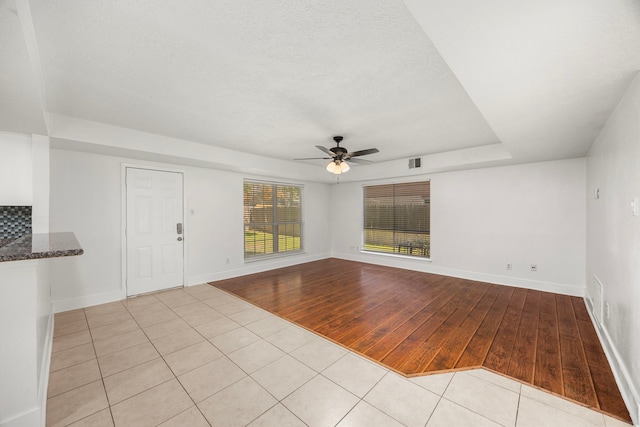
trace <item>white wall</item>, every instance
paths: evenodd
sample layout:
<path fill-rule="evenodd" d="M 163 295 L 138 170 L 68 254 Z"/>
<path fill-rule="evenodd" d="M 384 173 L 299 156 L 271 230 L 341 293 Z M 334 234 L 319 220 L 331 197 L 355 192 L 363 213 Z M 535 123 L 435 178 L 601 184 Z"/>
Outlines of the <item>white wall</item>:
<path fill-rule="evenodd" d="M 85 252 L 82 256 L 57 260 L 52 266 L 52 298 L 55 312 L 119 299 L 123 296 L 121 282 L 121 163 L 158 165 L 154 163 L 117 157 L 62 150 L 51 150 L 51 231 L 74 231 Z M 184 171 L 187 215 L 185 219 L 186 265 L 186 284 L 190 285 L 328 257 L 331 237 L 325 232 L 329 227 L 329 184 L 298 182 L 304 185 L 305 215 L 305 254 L 245 263 L 243 257 L 242 186 L 243 178 L 269 180 L 269 177 L 257 177 L 234 172 L 175 165 L 161 165 L 170 168 Z"/>
<path fill-rule="evenodd" d="M 40 135 L 32 135 L 31 151 L 32 167 L 32 195 L 33 199 L 32 218 L 32 229 L 33 233 L 49 233 L 49 207 L 50 203 L 49 198 L 50 194 L 49 171 L 49 156 L 50 144 L 49 137 Z"/>
<path fill-rule="evenodd" d="M 9 305 L 2 308 L 3 318 L 0 322 L 0 334 L 4 341 L 12 342 L 12 351 L 3 351 L 0 365 L 6 369 L 1 375 L 5 391 L 10 394 L 0 399 L 6 406 L 0 409 L 0 424 L 5 425 L 36 425 L 40 422 L 41 410 L 45 405 L 53 327 L 50 298 L 49 271 L 50 259 L 36 261 L 22 261 L 1 263 L 3 295 L 0 299 Z M 32 228 L 35 233 L 48 233 L 49 221 L 49 138 L 41 135 L 23 135 L 0 132 L 0 205 L 32 206 Z"/>
<path fill-rule="evenodd" d="M 602 284 L 603 300 L 610 308 L 610 317 L 604 316 L 600 331 L 604 337 L 603 343 L 608 350 L 614 371 L 618 374 L 619 384 L 636 424 L 640 426 L 640 415 L 637 410 L 640 397 L 640 216 L 633 216 L 631 206 L 633 198 L 640 198 L 640 74 L 637 74 L 591 149 L 587 161 L 588 178 L 587 193 L 587 275 L 590 295 L 595 297 L 591 279 L 595 275 Z M 599 199 L 594 198 L 594 190 L 599 188 Z"/>
<path fill-rule="evenodd" d="M 50 155 L 50 231 L 73 231 L 85 253 L 78 257 L 61 258 L 51 265 L 52 302 L 54 303 L 54 312 L 59 310 L 55 305 L 61 301 L 69 301 L 70 306 L 65 308 L 75 308 L 75 304 L 93 305 L 106 300 L 118 299 L 121 293 L 120 222 L 120 167 L 117 159 L 104 156 L 92 156 L 79 153 L 51 150 Z"/>
<path fill-rule="evenodd" d="M 19 426 L 38 425 L 28 422 L 37 419 L 38 391 L 38 372 L 39 352 L 37 340 L 37 310 L 36 303 L 38 295 L 37 261 L 28 260 L 0 263 L 0 322 L 0 338 L 11 345 L 4 345 L 0 355 L 0 426 Z"/>
<path fill-rule="evenodd" d="M 33 201 L 32 178 L 32 155 L 31 136 L 18 134 L 0 132 L 0 205 L 7 206 L 31 206 Z"/>
<path fill-rule="evenodd" d="M 26 135 L 0 132 L 0 205 L 7 206 L 32 206 L 32 229 L 34 233 L 48 233 L 49 219 L 49 138 L 41 135 Z"/>
<path fill-rule="evenodd" d="M 383 180 L 343 184 L 332 187 L 332 254 L 339 257 L 485 281 L 582 296 L 584 292 L 585 240 L 585 192 L 586 174 L 585 159 L 568 160 L 435 174 L 410 177 L 411 181 L 431 179 L 431 261 L 393 257 L 377 254 L 361 253 L 353 248 L 361 245 L 362 215 L 362 186 L 393 181 Z M 530 264 L 537 264 L 537 272 L 530 272 Z M 506 263 L 513 264 L 513 270 L 506 271 Z"/>

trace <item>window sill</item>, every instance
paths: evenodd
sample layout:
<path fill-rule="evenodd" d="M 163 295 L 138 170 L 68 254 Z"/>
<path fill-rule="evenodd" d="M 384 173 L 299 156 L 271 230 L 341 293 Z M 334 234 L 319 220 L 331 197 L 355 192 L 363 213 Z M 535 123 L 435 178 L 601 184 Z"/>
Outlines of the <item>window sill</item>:
<path fill-rule="evenodd" d="M 407 255 L 399 253 L 381 252 L 365 250 L 361 249 L 359 253 L 376 255 L 394 258 L 399 258 L 412 260 L 416 260 L 422 262 L 426 262 L 431 263 L 432 259 L 430 258 L 417 256 Z"/>
<path fill-rule="evenodd" d="M 268 260 L 282 258 L 299 255 L 306 254 L 306 251 L 303 250 L 299 251 L 294 251 L 282 253 L 265 255 L 261 256 L 255 256 L 247 258 L 245 256 L 244 261 L 245 263 L 249 263 Z"/>

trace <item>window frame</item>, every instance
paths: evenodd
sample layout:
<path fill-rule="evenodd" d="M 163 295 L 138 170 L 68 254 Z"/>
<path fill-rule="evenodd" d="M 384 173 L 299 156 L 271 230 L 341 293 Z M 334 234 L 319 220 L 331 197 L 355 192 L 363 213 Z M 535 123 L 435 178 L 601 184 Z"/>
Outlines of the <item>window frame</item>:
<path fill-rule="evenodd" d="M 243 257 L 245 262 L 249 262 L 281 257 L 296 255 L 304 252 L 304 185 L 295 183 L 290 183 L 267 181 L 245 178 L 243 181 Z M 276 199 L 272 201 L 272 222 L 245 222 L 245 211 L 249 206 L 245 204 L 244 189 L 247 184 L 271 187 L 272 197 Z M 299 194 L 300 216 L 298 221 L 278 221 L 278 187 L 294 187 L 298 188 Z M 253 225 L 272 227 L 272 238 L 273 252 L 269 253 L 263 253 L 252 255 L 247 255 L 247 245 L 246 234 L 247 228 Z M 299 249 L 281 251 L 279 245 L 280 227 L 290 225 L 299 226 Z"/>
<path fill-rule="evenodd" d="M 404 182 L 387 182 L 367 184 L 362 184 L 362 205 L 361 228 L 362 232 L 361 237 L 361 247 L 360 252 L 365 253 L 398 258 L 406 258 L 426 262 L 431 262 L 431 202 L 431 179 L 424 179 L 417 181 L 413 180 Z M 366 191 L 368 187 L 385 186 L 398 186 L 415 184 L 428 183 L 429 187 L 428 192 L 428 200 L 429 207 L 428 214 L 428 231 L 424 232 L 427 237 L 428 241 L 424 250 L 424 255 L 419 254 L 422 248 L 417 246 L 402 253 L 399 247 L 396 253 L 396 238 L 392 236 L 392 246 L 391 251 L 385 250 L 378 250 L 367 248 L 366 236 L 367 230 L 367 202 Z M 394 223 L 393 233 L 400 232 L 404 232 L 411 234 L 412 230 L 396 230 Z M 395 195 L 394 193 L 392 206 L 396 206 L 395 201 Z M 401 248 L 406 248 L 403 244 Z M 414 249 L 419 249 L 414 253 Z"/>

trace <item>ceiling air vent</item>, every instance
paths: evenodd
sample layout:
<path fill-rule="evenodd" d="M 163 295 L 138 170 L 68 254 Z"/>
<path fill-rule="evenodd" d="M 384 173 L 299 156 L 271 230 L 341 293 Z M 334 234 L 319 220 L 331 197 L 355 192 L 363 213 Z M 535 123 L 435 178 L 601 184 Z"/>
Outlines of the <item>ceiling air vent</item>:
<path fill-rule="evenodd" d="M 409 159 L 409 169 L 421 168 L 421 158 L 417 157 L 419 158 L 413 158 Z"/>

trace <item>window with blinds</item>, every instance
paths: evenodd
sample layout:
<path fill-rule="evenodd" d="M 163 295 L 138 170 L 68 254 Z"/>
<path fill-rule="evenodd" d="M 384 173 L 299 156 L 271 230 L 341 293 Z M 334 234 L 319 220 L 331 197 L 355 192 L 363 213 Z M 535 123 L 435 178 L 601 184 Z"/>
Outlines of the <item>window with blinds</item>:
<path fill-rule="evenodd" d="M 270 256 L 286 253 L 302 252 L 302 187 L 295 185 L 244 181 L 244 247 L 245 259 Z"/>
<path fill-rule="evenodd" d="M 364 242 L 363 249 L 369 251 L 399 254 L 426 258 L 430 258 L 430 181 L 368 186 L 364 186 Z"/>

